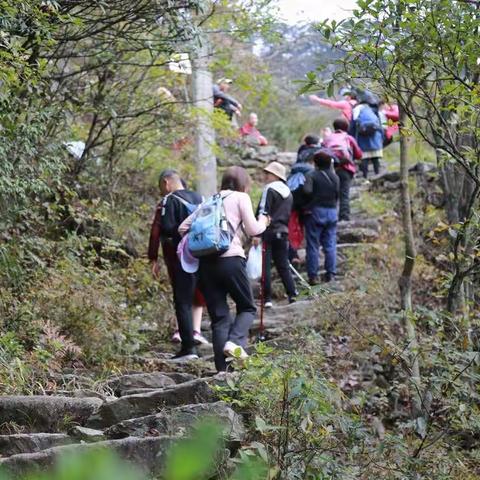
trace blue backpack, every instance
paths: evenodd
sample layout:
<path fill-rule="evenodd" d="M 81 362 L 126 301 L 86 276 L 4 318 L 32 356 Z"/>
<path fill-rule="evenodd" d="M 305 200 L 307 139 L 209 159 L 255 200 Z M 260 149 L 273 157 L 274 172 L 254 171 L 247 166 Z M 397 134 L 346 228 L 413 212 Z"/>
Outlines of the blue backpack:
<path fill-rule="evenodd" d="M 233 229 L 226 217 L 223 201 L 229 194 L 223 197 L 218 193 L 211 197 L 198 208 L 193 219 L 188 235 L 188 244 L 191 254 L 195 257 L 218 256 L 224 253 L 230 248 L 231 242 L 235 234 Z"/>
<path fill-rule="evenodd" d="M 370 137 L 374 135 L 377 131 L 382 131 L 382 126 L 381 126 L 379 117 L 369 105 L 364 105 L 359 114 L 356 120 L 356 131 L 357 135 L 365 137 Z"/>

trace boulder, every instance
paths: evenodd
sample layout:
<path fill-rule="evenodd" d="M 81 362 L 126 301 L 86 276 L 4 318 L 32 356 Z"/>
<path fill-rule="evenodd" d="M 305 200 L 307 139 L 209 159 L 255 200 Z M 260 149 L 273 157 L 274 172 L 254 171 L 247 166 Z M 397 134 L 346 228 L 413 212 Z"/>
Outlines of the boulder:
<path fill-rule="evenodd" d="M 124 420 L 150 415 L 158 412 L 166 407 L 172 407 L 197 403 L 212 402 L 215 400 L 215 396 L 208 383 L 204 380 L 199 379 L 173 386 L 168 388 L 156 390 L 152 392 L 125 396 L 111 402 L 103 404 L 96 414 L 92 415 L 86 425 L 91 428 L 102 428 L 111 426 Z"/>
<path fill-rule="evenodd" d="M 22 434 L 0 435 L 0 456 L 3 457 L 25 453 L 34 453 L 53 447 L 61 445 L 65 445 L 74 442 L 68 435 L 64 434 L 38 433 L 32 433 L 30 434 Z"/>
<path fill-rule="evenodd" d="M 187 373 L 179 372 L 164 372 L 163 374 L 174 380 L 175 383 L 178 384 L 186 382 L 193 380 L 197 378 L 195 375 Z"/>
<path fill-rule="evenodd" d="M 77 425 L 72 428 L 69 433 L 73 437 L 77 440 L 87 442 L 87 443 L 103 441 L 107 439 L 106 438 L 103 431 L 80 426 Z"/>
<path fill-rule="evenodd" d="M 14 424 L 26 427 L 31 432 L 45 432 L 49 433 L 65 431 L 70 425 L 75 424 L 83 425 L 100 407 L 104 403 L 101 399 L 92 397 L 82 398 L 77 398 L 58 396 L 5 396 L 0 398 L 0 424 L 12 422 Z"/>
<path fill-rule="evenodd" d="M 348 221 L 339 221 L 337 225 L 337 231 L 344 230 L 362 228 L 366 228 L 371 229 L 376 231 L 380 231 L 380 223 L 377 219 L 371 218 L 373 219 L 356 219 Z"/>
<path fill-rule="evenodd" d="M 241 417 L 237 414 L 223 402 L 215 402 L 190 405 L 179 407 L 153 415 L 127 420 L 119 423 L 107 429 L 105 433 L 108 437 L 113 439 L 122 438 L 130 436 L 143 437 L 164 435 L 175 436 L 182 436 L 189 432 L 194 428 L 198 421 L 211 419 L 222 424 L 224 431 L 225 438 L 230 442 L 241 442 L 245 436 L 245 431 Z"/>
<path fill-rule="evenodd" d="M 337 233 L 337 239 L 338 243 L 357 243 L 370 242 L 374 241 L 379 238 L 379 233 L 371 228 L 345 228 L 343 229 L 339 229 Z"/>
<path fill-rule="evenodd" d="M 6 472 L 12 475 L 12 478 L 19 478 L 25 474 L 33 471 L 44 472 L 53 466 L 60 456 L 67 454 L 82 454 L 102 448 L 108 448 L 113 450 L 122 458 L 135 464 L 147 472 L 159 474 L 163 467 L 165 457 L 174 440 L 168 437 L 140 438 L 129 437 L 121 440 L 111 440 L 102 442 L 87 444 L 75 444 L 51 448 L 40 452 L 28 454 L 19 454 L 0 460 L 0 468 Z"/>
<path fill-rule="evenodd" d="M 288 167 L 292 165 L 296 162 L 297 156 L 298 155 L 294 152 L 279 152 L 277 155 L 277 161 L 282 164 L 283 164 Z"/>
<path fill-rule="evenodd" d="M 136 389 L 157 389 L 175 385 L 176 383 L 174 379 L 162 373 L 156 372 L 150 373 L 141 373 L 124 375 L 109 379 L 105 385 L 112 389 L 117 396 L 122 396 L 125 391 Z"/>

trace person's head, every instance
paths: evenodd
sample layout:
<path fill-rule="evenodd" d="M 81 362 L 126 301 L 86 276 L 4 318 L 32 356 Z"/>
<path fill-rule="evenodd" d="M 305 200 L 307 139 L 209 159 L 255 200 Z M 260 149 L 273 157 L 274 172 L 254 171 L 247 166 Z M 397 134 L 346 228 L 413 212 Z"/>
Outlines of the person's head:
<path fill-rule="evenodd" d="M 226 92 L 224 93 L 228 92 L 233 82 L 233 80 L 228 78 L 222 77 L 217 82 L 218 85 L 221 91 Z"/>
<path fill-rule="evenodd" d="M 347 120 L 344 118 L 336 118 L 333 123 L 333 127 L 335 131 L 340 130 L 346 132 L 347 132 L 349 128 L 349 124 Z"/>
<path fill-rule="evenodd" d="M 251 184 L 251 180 L 250 176 L 246 170 L 242 167 L 238 166 L 233 166 L 226 169 L 222 177 L 221 184 L 221 190 L 231 190 L 241 192 L 249 192 Z"/>
<path fill-rule="evenodd" d="M 252 112 L 251 114 L 250 112 L 248 123 L 253 126 L 255 127 L 258 123 L 258 118 L 257 114 Z"/>
<path fill-rule="evenodd" d="M 353 99 L 356 99 L 356 93 L 353 88 L 349 87 L 344 87 L 340 89 L 339 93 L 345 100 L 349 101 Z"/>
<path fill-rule="evenodd" d="M 316 135 L 312 135 L 310 134 L 305 136 L 304 141 L 305 145 L 310 146 L 318 145 L 320 138 Z"/>
<path fill-rule="evenodd" d="M 332 163 L 333 159 L 331 155 L 325 151 L 324 150 L 320 150 L 313 155 L 313 159 L 316 167 L 320 170 L 326 170 L 330 168 L 331 168 Z"/>
<path fill-rule="evenodd" d="M 184 183 L 181 178 L 179 174 L 176 170 L 171 169 L 167 169 L 162 171 L 159 177 L 159 188 L 162 195 L 164 196 L 175 191 L 180 190 L 184 188 Z"/>
<path fill-rule="evenodd" d="M 264 179 L 265 183 L 269 183 L 280 180 L 286 182 L 286 169 L 283 165 L 276 161 L 270 163 L 263 169 L 264 173 Z"/>

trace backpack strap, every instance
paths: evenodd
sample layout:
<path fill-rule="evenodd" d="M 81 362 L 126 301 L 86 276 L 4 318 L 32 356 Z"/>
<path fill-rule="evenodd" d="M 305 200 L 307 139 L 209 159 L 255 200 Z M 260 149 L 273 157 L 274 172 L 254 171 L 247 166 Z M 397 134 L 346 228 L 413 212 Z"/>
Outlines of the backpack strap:
<path fill-rule="evenodd" d="M 325 170 L 320 170 L 320 173 L 324 175 L 327 179 L 329 183 L 335 186 L 335 182 L 329 177 Z"/>

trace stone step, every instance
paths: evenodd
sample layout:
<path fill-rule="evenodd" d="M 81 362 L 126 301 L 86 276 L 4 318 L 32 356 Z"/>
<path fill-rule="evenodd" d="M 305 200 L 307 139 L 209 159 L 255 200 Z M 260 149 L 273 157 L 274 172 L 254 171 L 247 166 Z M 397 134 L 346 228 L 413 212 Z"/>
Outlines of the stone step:
<path fill-rule="evenodd" d="M 108 448 L 113 450 L 122 458 L 135 464 L 146 472 L 156 474 L 160 473 L 163 467 L 166 454 L 174 442 L 174 438 L 163 436 L 158 437 L 142 438 L 130 437 L 118 440 L 111 440 L 95 443 L 85 443 L 54 447 L 34 453 L 17 454 L 4 459 L 0 459 L 0 468 L 7 473 L 11 474 L 13 478 L 18 478 L 30 472 L 44 472 L 52 468 L 60 456 L 67 454 L 80 454 L 102 448 Z"/>
<path fill-rule="evenodd" d="M 153 414 L 157 413 L 166 407 L 172 407 L 197 403 L 209 403 L 215 401 L 216 397 L 208 382 L 202 379 L 198 379 L 171 387 L 152 391 L 153 392 L 131 395 L 122 397 L 112 402 L 104 403 L 96 413 L 90 417 L 86 425 L 91 428 L 103 428 L 111 426 L 125 420 Z"/>
<path fill-rule="evenodd" d="M 171 377 L 159 372 L 153 372 L 149 373 L 143 373 L 122 375 L 108 379 L 105 383 L 105 386 L 111 389 L 116 396 L 124 396 L 126 391 L 134 389 L 158 389 L 176 385 L 177 382 Z"/>
<path fill-rule="evenodd" d="M 96 398 L 78 398 L 58 396 L 4 396 L 0 398 L 0 425 L 7 424 L 11 424 L 23 427 L 30 433 L 41 432 L 45 433 L 66 432 L 71 425 L 75 424 L 84 425 L 87 420 L 98 410 L 103 403 L 102 399 Z"/>
<path fill-rule="evenodd" d="M 106 436 L 113 439 L 123 438 L 128 436 L 143 437 L 164 435 L 175 436 L 183 436 L 191 431 L 200 420 L 212 420 L 220 423 L 223 427 L 225 438 L 230 442 L 241 442 L 245 437 L 245 430 L 241 416 L 237 414 L 223 402 L 216 402 L 214 403 L 203 403 L 184 406 L 174 408 L 165 412 L 124 421 L 110 427 L 105 432 Z"/>
<path fill-rule="evenodd" d="M 22 434 L 0 435 L 0 457 L 5 457 L 18 454 L 27 453 L 33 453 L 61 445 L 65 445 L 75 442 L 69 435 L 65 434 L 41 433 L 29 433 L 27 434 Z"/>

